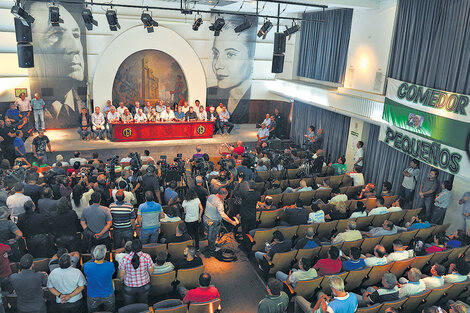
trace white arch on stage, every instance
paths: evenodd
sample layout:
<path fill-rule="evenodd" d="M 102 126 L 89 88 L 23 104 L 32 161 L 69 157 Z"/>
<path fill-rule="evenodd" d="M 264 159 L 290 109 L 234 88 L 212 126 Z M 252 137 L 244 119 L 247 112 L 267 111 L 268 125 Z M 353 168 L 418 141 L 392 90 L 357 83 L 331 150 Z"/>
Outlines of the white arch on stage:
<path fill-rule="evenodd" d="M 115 76 L 122 62 L 129 56 L 138 51 L 149 49 L 159 50 L 173 57 L 179 64 L 185 76 L 188 89 L 188 101 L 191 105 L 196 99 L 200 99 L 205 104 L 207 83 L 204 69 L 200 59 L 189 43 L 177 33 L 170 29 L 160 26 L 155 28 L 155 32 L 150 34 L 143 30 L 142 25 L 138 25 L 125 31 L 114 39 L 107 47 L 101 56 L 95 69 L 93 80 L 93 97 L 95 105 L 104 106 L 107 100 L 112 98 L 112 89 Z"/>

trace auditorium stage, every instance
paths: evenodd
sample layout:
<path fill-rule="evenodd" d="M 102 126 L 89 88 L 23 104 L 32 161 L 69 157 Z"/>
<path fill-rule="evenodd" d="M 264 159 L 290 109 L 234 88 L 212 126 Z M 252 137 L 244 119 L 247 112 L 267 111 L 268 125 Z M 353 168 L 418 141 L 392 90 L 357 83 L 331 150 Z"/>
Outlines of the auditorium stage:
<path fill-rule="evenodd" d="M 86 158 L 91 156 L 92 152 L 97 150 L 100 154 L 100 159 L 103 160 L 117 153 L 121 158 L 132 152 L 136 152 L 143 153 L 144 150 L 149 150 L 154 158 L 159 158 L 160 155 L 166 155 L 170 158 L 175 157 L 177 153 L 182 153 L 184 158 L 190 158 L 195 151 L 196 145 L 201 145 L 203 152 L 212 155 L 217 155 L 219 147 L 223 143 L 234 143 L 238 140 L 242 140 L 245 146 L 253 147 L 257 140 L 257 129 L 255 124 L 243 124 L 236 125 L 230 135 L 216 135 L 212 138 L 204 139 L 194 139 L 172 140 L 124 142 L 112 142 L 107 139 L 103 141 L 99 140 L 81 141 L 75 129 L 48 130 L 44 133 L 51 141 L 54 160 L 56 155 L 61 153 L 67 161 L 71 157 L 74 151 L 78 150 L 82 152 L 82 156 Z M 27 152 L 31 152 L 32 137 L 26 141 Z"/>

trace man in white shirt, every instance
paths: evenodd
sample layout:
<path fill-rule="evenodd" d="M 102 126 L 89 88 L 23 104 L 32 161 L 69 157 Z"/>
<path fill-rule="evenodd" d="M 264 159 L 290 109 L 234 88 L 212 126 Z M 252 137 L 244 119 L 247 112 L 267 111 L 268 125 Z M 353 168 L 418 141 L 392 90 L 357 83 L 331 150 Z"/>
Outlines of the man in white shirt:
<path fill-rule="evenodd" d="M 10 213 L 10 219 L 14 222 L 16 223 L 19 215 L 25 212 L 24 208 L 24 204 L 28 201 L 32 201 L 32 199 L 28 196 L 24 195 L 24 186 L 22 182 L 17 182 L 14 187 L 15 192 L 14 194 L 7 197 L 6 204 L 9 209 Z"/>
<path fill-rule="evenodd" d="M 96 106 L 98 107 L 95 107 L 95 111 L 92 115 L 91 120 L 92 118 L 92 128 L 93 132 L 97 135 L 96 139 L 97 141 L 99 136 L 99 139 L 104 140 L 105 124 L 105 119 L 104 115 L 100 112 L 100 107 Z"/>
<path fill-rule="evenodd" d="M 146 116 L 147 115 L 152 111 L 152 106 L 150 102 L 151 101 L 147 101 L 145 106 L 143 110 L 143 112 Z"/>
<path fill-rule="evenodd" d="M 30 113 L 31 109 L 30 100 L 25 98 L 25 93 L 21 93 L 19 98 L 15 100 L 15 106 L 16 104 L 20 112 L 23 116 L 31 114 Z"/>
<path fill-rule="evenodd" d="M 266 129 L 266 124 L 262 123 L 264 124 L 261 124 L 261 128 L 258 130 L 257 137 L 258 141 L 257 142 L 257 146 L 261 146 L 262 143 L 267 141 L 269 137 L 269 131 L 267 127 Z"/>
<path fill-rule="evenodd" d="M 166 122 L 174 120 L 175 118 L 174 112 L 172 111 L 170 106 L 167 106 L 165 110 L 160 115 L 160 119 L 161 117 L 162 121 L 166 121 Z"/>
<path fill-rule="evenodd" d="M 182 111 L 185 115 L 189 110 L 189 105 L 187 101 L 184 101 L 184 103 L 182 107 Z"/>
<path fill-rule="evenodd" d="M 80 162 L 81 165 L 86 165 L 88 161 L 86 160 L 88 159 L 82 158 L 80 157 L 80 153 L 79 151 L 75 151 L 74 153 L 74 157 L 69 160 L 69 164 L 73 165 L 76 161 Z"/>
<path fill-rule="evenodd" d="M 399 290 L 399 298 L 402 298 L 418 294 L 419 293 L 426 290 L 426 285 L 422 282 L 420 281 L 422 275 L 420 270 L 416 268 L 411 268 L 408 273 L 408 282 L 404 284 L 399 284 L 400 289 Z"/>
<path fill-rule="evenodd" d="M 307 257 L 303 257 L 299 259 L 298 265 L 299 269 L 293 269 L 287 274 L 279 270 L 276 274 L 276 278 L 282 281 L 287 281 L 294 289 L 298 281 L 302 281 L 314 279 L 318 276 L 317 272 L 312 266 L 310 259 L 306 258 Z"/>
<path fill-rule="evenodd" d="M 354 168 L 361 167 L 362 169 L 363 165 L 363 160 L 364 154 L 363 147 L 364 143 L 362 141 L 358 141 L 356 145 L 357 149 L 355 153 L 353 158 L 354 164 Z"/>
<path fill-rule="evenodd" d="M 421 282 L 425 284 L 427 290 L 438 288 L 442 287 L 444 284 L 444 278 L 441 276 L 445 275 L 446 269 L 443 265 L 435 263 L 432 267 L 430 271 L 432 275 L 433 276 L 423 278 L 422 277 Z"/>
<path fill-rule="evenodd" d="M 139 108 L 137 113 L 135 114 L 134 119 L 136 123 L 143 123 L 147 122 L 147 117 L 143 112 L 143 110 Z"/>
<path fill-rule="evenodd" d="M 360 231 L 356 230 L 357 225 L 355 221 L 351 220 L 349 220 L 345 232 L 340 233 L 335 237 L 332 238 L 332 244 L 335 244 L 343 242 L 349 242 L 358 240 L 362 239 L 362 235 Z"/>
<path fill-rule="evenodd" d="M 200 106 L 197 111 L 196 113 L 197 115 L 198 120 L 202 120 L 203 121 L 207 119 L 207 114 L 203 106 Z"/>
<path fill-rule="evenodd" d="M 353 186 L 362 186 L 365 184 L 364 179 L 364 177 L 362 173 L 362 167 L 355 167 L 352 172 L 346 174 L 349 175 L 353 180 Z"/>
<path fill-rule="evenodd" d="M 271 123 L 271 119 L 269 114 L 266 114 L 266 117 L 263 122 L 268 129 Z"/>
<path fill-rule="evenodd" d="M 166 107 L 161 99 L 160 101 L 159 99 L 158 104 L 155 109 L 156 109 L 157 113 L 161 114 L 163 112 L 166 110 Z"/>
<path fill-rule="evenodd" d="M 406 250 L 407 246 L 404 246 L 401 240 L 397 239 L 393 241 L 393 246 L 394 252 L 390 253 L 387 257 L 387 262 L 390 263 L 395 261 L 399 261 L 408 259 L 413 257 L 414 253 L 413 254 L 413 250 Z"/>
<path fill-rule="evenodd" d="M 332 197 L 329 201 L 330 204 L 332 204 L 340 202 L 344 202 L 348 201 L 348 198 L 346 194 L 342 194 L 339 188 L 337 187 L 336 187 L 332 189 L 331 193 Z"/>
<path fill-rule="evenodd" d="M 386 210 L 390 213 L 393 212 L 398 212 L 402 211 L 402 207 L 406 204 L 406 200 L 402 198 L 400 198 L 393 202 L 391 207 Z"/>
<path fill-rule="evenodd" d="M 114 106 L 112 106 L 107 114 L 107 120 L 106 129 L 108 134 L 108 138 L 111 138 L 111 127 L 110 123 L 119 123 L 120 119 L 120 115 L 119 114 L 116 110 Z"/>
<path fill-rule="evenodd" d="M 386 256 L 385 258 L 386 252 L 386 251 L 384 247 L 380 245 L 376 245 L 374 248 L 374 256 L 366 258 L 364 260 L 367 267 L 370 267 L 378 265 L 383 265 L 388 263 Z"/>
<path fill-rule="evenodd" d="M 371 210 L 368 215 L 370 216 L 375 215 L 379 215 L 388 213 L 388 209 L 384 206 L 384 201 L 383 197 L 379 196 L 376 199 L 376 205 L 377 207 Z"/>
<path fill-rule="evenodd" d="M 401 196 L 407 200 L 408 204 L 413 200 L 414 192 L 416 185 L 417 179 L 420 173 L 419 165 L 419 161 L 416 159 L 414 159 L 410 161 L 410 166 L 403 171 L 402 174 L 404 176 L 402 184 L 401 192 Z"/>
<path fill-rule="evenodd" d="M 458 282 L 462 282 L 468 279 L 468 275 L 470 271 L 470 266 L 469 262 L 466 261 L 465 258 L 460 258 L 454 263 L 456 264 L 451 264 L 449 271 L 452 273 L 444 276 L 443 276 L 445 284 L 449 284 Z"/>
<path fill-rule="evenodd" d="M 117 109 L 117 113 L 122 117 L 124 114 L 124 112 L 126 108 L 124 105 L 124 102 L 120 102 L 119 105 L 119 107 Z"/>

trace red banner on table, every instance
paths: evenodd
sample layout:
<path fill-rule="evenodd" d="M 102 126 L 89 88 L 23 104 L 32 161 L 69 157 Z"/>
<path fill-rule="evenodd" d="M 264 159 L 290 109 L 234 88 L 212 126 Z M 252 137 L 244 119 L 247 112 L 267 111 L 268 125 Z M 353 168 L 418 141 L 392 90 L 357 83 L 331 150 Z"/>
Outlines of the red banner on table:
<path fill-rule="evenodd" d="M 198 138 L 212 138 L 213 134 L 213 122 L 207 121 L 195 121 L 193 122 L 168 122 L 146 123 L 115 123 L 111 124 L 111 129 L 112 141 L 138 141 L 161 140 L 191 139 Z"/>

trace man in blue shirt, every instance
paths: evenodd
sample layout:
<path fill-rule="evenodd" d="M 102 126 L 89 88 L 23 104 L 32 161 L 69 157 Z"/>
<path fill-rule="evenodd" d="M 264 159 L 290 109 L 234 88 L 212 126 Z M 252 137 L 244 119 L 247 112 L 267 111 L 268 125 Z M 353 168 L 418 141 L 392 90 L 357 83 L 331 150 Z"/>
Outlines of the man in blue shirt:
<path fill-rule="evenodd" d="M 180 106 L 178 106 L 178 109 L 176 113 L 175 111 L 175 118 L 180 121 L 184 121 L 185 117 L 185 113 L 183 112 L 182 111 L 182 107 Z"/>
<path fill-rule="evenodd" d="M 20 113 L 15 104 L 14 103 L 10 105 L 10 109 L 8 109 L 6 113 L 6 117 L 8 117 L 11 121 L 12 119 L 12 124 L 16 125 L 19 121 L 19 113 Z"/>
<path fill-rule="evenodd" d="M 31 99 L 31 104 L 33 112 L 35 124 L 35 130 L 37 131 L 41 130 L 45 130 L 44 114 L 44 110 L 45 104 L 44 100 L 40 97 L 39 93 L 35 93 L 35 98 Z"/>
<path fill-rule="evenodd" d="M 365 268 L 366 266 L 364 259 L 361 258 L 361 250 L 357 247 L 352 247 L 350 250 L 350 259 L 346 261 L 343 261 L 342 268 L 343 271 L 346 271 L 357 270 Z"/>
<path fill-rule="evenodd" d="M 165 203 L 168 205 L 171 205 L 179 201 L 178 194 L 175 190 L 177 186 L 177 184 L 175 181 L 171 181 L 169 186 L 165 189 L 164 196 Z"/>
<path fill-rule="evenodd" d="M 145 196 L 146 202 L 140 205 L 138 210 L 137 225 L 140 225 L 141 229 L 141 241 L 143 245 L 149 243 L 154 243 L 158 242 L 159 229 L 160 225 L 160 219 L 164 217 L 164 214 L 162 210 L 162 206 L 158 203 L 154 202 L 154 196 L 152 191 L 146 191 Z"/>
<path fill-rule="evenodd" d="M 107 311 L 114 312 L 115 304 L 115 298 L 112 277 L 115 271 L 114 263 L 105 261 L 105 257 L 107 252 L 105 245 L 99 245 L 94 248 L 93 252 L 94 262 L 88 262 L 84 264 L 84 270 L 87 280 L 87 302 L 88 312 Z"/>
<path fill-rule="evenodd" d="M 22 140 L 23 134 L 21 130 L 17 130 L 19 131 L 16 131 L 16 137 L 14 140 L 14 144 L 16 156 L 20 157 L 24 157 L 26 153 L 25 146 L 23 139 Z"/>
<path fill-rule="evenodd" d="M 223 106 L 221 111 L 219 112 L 220 126 L 220 128 L 223 135 L 225 131 L 225 127 L 227 127 L 227 134 L 230 134 L 233 128 L 234 128 L 234 124 L 229 121 L 230 117 L 230 113 L 227 110 L 225 106 Z"/>

